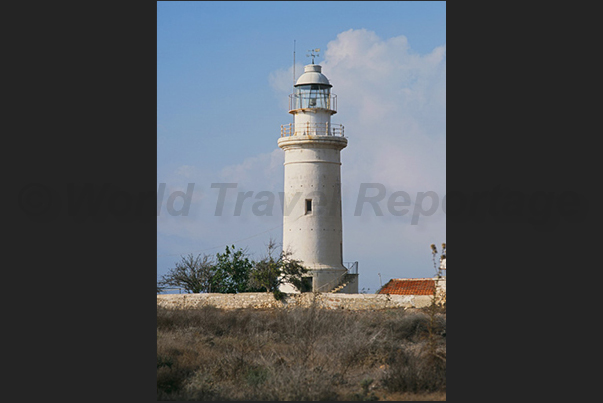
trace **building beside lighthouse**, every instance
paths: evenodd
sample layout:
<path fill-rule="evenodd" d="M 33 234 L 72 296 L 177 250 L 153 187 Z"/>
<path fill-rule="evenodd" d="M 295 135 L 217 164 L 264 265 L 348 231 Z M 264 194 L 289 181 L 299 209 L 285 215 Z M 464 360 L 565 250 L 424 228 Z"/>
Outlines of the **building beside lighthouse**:
<path fill-rule="evenodd" d="M 304 72 L 294 84 L 294 93 L 290 95 L 289 113 L 293 115 L 293 123 L 281 126 L 281 137 L 278 141 L 278 146 L 285 151 L 284 171 L 283 249 L 292 252 L 291 257 L 300 261 L 310 271 L 304 281 L 307 291 L 354 293 L 358 292 L 357 262 L 344 265 L 341 196 L 341 164 L 340 153 L 348 144 L 343 125 L 331 123 L 331 118 L 337 111 L 337 96 L 331 93 L 332 86 L 318 64 L 305 65 Z M 282 292 L 298 292 L 292 285 L 286 284 L 280 287 Z"/>

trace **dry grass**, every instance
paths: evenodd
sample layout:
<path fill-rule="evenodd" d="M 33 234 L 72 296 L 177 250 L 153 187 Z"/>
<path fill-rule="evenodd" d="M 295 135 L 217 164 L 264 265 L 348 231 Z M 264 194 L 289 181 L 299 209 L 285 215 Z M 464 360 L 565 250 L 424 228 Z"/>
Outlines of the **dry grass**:
<path fill-rule="evenodd" d="M 441 400 L 446 398 L 445 367 L 445 313 L 438 313 L 434 324 L 429 330 L 429 316 L 422 311 L 406 312 L 401 309 L 377 311 L 332 311 L 312 308 L 259 310 L 245 309 L 228 311 L 210 307 L 192 310 L 168 310 L 157 308 L 157 386 L 158 400 Z"/>

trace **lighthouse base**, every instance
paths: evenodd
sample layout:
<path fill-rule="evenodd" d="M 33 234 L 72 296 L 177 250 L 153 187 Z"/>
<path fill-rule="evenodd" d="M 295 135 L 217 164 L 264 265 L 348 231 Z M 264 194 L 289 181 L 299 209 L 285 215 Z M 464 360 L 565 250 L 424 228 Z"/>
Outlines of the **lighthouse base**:
<path fill-rule="evenodd" d="M 302 278 L 307 285 L 302 292 L 323 292 L 325 293 L 335 291 L 341 293 L 358 293 L 358 279 L 357 274 L 348 274 L 348 270 L 344 268 L 330 268 L 318 268 L 310 269 Z M 286 283 L 279 287 L 279 291 L 286 293 L 298 293 L 301 291 L 290 284 Z"/>

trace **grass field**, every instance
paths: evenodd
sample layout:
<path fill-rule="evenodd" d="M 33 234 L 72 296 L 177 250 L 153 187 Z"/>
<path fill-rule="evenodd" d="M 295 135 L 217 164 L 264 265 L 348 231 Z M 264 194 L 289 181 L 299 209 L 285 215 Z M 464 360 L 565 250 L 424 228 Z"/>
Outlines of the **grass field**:
<path fill-rule="evenodd" d="M 310 308 L 256 310 L 252 309 L 222 310 L 211 307 L 187 310 L 168 310 L 157 307 L 157 400 L 341 400 L 345 401 L 374 400 L 446 401 L 446 309 L 425 308 L 421 310 L 405 311 L 401 309 L 374 311 L 351 311 Z"/>

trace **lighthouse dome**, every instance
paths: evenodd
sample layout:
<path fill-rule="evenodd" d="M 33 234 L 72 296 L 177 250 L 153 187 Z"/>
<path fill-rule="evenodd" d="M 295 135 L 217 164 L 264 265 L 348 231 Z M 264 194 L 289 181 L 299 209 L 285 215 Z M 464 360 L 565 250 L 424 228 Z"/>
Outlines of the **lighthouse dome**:
<path fill-rule="evenodd" d="M 296 87 L 301 85 L 316 84 L 320 84 L 332 87 L 332 86 L 326 76 L 321 73 L 321 65 L 310 64 L 305 66 L 304 72 L 298 79 L 295 85 Z"/>

